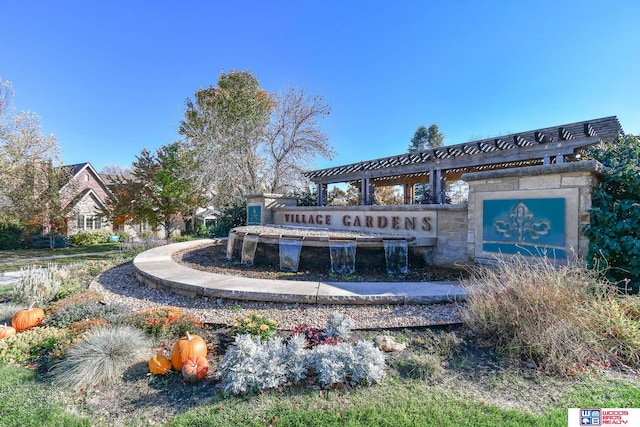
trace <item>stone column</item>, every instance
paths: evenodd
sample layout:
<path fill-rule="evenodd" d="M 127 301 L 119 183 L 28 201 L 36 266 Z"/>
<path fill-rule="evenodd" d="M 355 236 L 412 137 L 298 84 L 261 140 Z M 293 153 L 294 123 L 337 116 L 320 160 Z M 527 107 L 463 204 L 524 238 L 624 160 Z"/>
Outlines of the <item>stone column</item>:
<path fill-rule="evenodd" d="M 267 225 L 275 223 L 274 222 L 273 208 L 278 208 L 296 206 L 297 204 L 297 198 L 295 197 L 278 194 L 262 193 L 264 194 L 246 195 L 247 205 L 247 225 Z"/>

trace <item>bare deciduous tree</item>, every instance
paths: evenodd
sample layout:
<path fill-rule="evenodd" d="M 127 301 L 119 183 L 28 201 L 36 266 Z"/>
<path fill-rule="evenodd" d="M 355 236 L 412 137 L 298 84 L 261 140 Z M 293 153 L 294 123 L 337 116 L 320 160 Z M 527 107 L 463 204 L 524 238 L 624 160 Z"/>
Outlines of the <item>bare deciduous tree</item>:
<path fill-rule="evenodd" d="M 210 189 L 217 197 L 220 205 L 231 200 L 242 199 L 244 195 L 261 191 L 263 159 L 259 155 L 259 147 L 263 140 L 273 105 L 268 93 L 260 88 L 257 80 L 252 73 L 245 71 L 233 71 L 219 75 L 218 86 L 199 90 L 195 93 L 195 99 L 186 101 L 187 108 L 179 129 L 195 156 L 195 161 L 199 164 L 198 175 L 202 186 Z"/>
<path fill-rule="evenodd" d="M 319 95 L 309 95 L 302 89 L 291 88 L 276 97 L 276 105 L 268 131 L 265 146 L 266 167 L 264 173 L 266 191 L 286 193 L 304 188 L 305 181 L 302 175 L 303 170 L 309 168 L 315 157 L 319 155 L 330 160 L 336 154 L 329 144 L 327 135 L 319 127 L 318 120 L 330 113 L 330 107 L 324 103 L 323 98 Z"/>
<path fill-rule="evenodd" d="M 330 159 L 334 154 L 327 137 L 320 129 L 318 120 L 329 113 L 330 109 L 318 95 L 310 96 L 303 90 L 290 89 L 277 96 L 273 96 L 260 89 L 256 78 L 249 72 L 234 71 L 219 77 L 218 86 L 197 91 L 194 100 L 187 100 L 185 116 L 180 126 L 180 132 L 185 138 L 199 166 L 198 172 L 201 186 L 208 188 L 216 195 L 217 204 L 222 205 L 231 201 L 238 201 L 248 194 L 263 192 L 292 193 L 305 188 L 302 170 L 309 167 L 317 154 Z"/>
<path fill-rule="evenodd" d="M 132 173 L 131 168 L 113 164 L 109 164 L 104 166 L 100 172 L 100 174 L 114 177 L 127 178 L 132 178 Z"/>
<path fill-rule="evenodd" d="M 11 97 L 13 93 L 10 82 L 0 80 L 0 217 L 5 220 L 34 221 L 36 217 L 43 218 L 49 206 L 56 205 L 55 200 L 50 200 L 53 192 L 49 189 L 60 181 L 59 159 L 59 150 L 56 138 L 52 135 L 44 135 L 40 123 L 40 117 L 34 113 L 22 111 L 15 114 L 9 114 Z"/>

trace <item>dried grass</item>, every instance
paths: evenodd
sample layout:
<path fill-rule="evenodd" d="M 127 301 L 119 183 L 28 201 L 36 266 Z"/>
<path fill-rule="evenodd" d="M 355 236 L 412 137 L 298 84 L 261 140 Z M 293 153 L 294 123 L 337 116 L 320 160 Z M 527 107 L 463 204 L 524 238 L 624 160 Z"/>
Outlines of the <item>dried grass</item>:
<path fill-rule="evenodd" d="M 545 258 L 533 263 L 521 256 L 516 256 L 509 260 L 499 260 L 495 266 L 477 269 L 462 283 L 471 293 L 462 312 L 464 320 L 476 333 L 499 351 L 533 362 L 545 371 L 563 374 L 569 374 L 602 364 L 607 365 L 613 361 L 634 366 L 639 363 L 635 349 L 640 348 L 640 333 L 638 329 L 638 307 L 629 297 L 619 297 L 614 287 L 593 272 L 575 263 L 558 267 Z"/>

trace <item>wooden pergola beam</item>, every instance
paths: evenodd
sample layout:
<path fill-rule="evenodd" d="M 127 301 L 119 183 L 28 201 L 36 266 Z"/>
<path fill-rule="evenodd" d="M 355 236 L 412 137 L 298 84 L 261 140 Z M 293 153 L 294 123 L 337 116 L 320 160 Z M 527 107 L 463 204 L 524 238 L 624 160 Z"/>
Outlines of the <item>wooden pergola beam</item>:
<path fill-rule="evenodd" d="M 484 147 L 492 150 L 474 155 L 463 155 L 445 158 L 435 158 L 428 163 L 424 163 L 393 166 L 381 169 L 358 170 L 338 175 L 310 178 L 314 183 L 332 183 L 345 182 L 367 178 L 377 178 L 416 173 L 439 169 L 444 170 L 459 168 L 475 167 L 481 164 L 486 165 L 532 160 L 541 160 L 545 157 L 574 155 L 575 150 L 583 147 L 596 144 L 601 140 L 597 137 L 588 137 L 568 141 L 547 143 L 502 150 L 498 150 L 495 145 Z M 477 156 L 482 156 L 482 161 L 480 162 Z"/>

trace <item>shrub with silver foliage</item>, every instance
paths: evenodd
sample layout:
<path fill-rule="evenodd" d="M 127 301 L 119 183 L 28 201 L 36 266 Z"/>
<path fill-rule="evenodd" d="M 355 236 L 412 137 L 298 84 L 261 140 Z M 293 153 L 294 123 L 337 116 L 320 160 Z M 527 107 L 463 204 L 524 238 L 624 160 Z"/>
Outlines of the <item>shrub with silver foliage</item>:
<path fill-rule="evenodd" d="M 307 343 L 304 334 L 296 334 L 290 338 L 286 346 L 286 350 L 284 354 L 285 363 L 287 367 L 287 375 L 290 381 L 291 381 L 295 384 L 306 378 L 308 373 L 308 361 L 310 356 L 310 352 L 306 348 Z"/>
<path fill-rule="evenodd" d="M 284 361 L 284 345 L 280 336 L 262 344 L 259 339 L 247 334 L 237 336 L 234 345 L 230 346 L 225 355 L 220 368 L 223 390 L 226 393 L 238 394 L 278 387 L 286 381 L 286 367 Z"/>
<path fill-rule="evenodd" d="M 13 288 L 12 299 L 13 303 L 23 303 L 27 304 L 34 303 L 37 305 L 43 305 L 53 300 L 60 289 L 62 282 L 68 275 L 68 270 L 55 264 L 49 263 L 47 267 L 31 266 L 25 268 L 21 268 L 21 274 L 20 279 Z"/>
<path fill-rule="evenodd" d="M 336 345 L 319 345 L 311 349 L 305 349 L 306 343 L 304 335 L 295 335 L 285 344 L 280 337 L 263 343 L 249 335 L 237 336 L 235 344 L 230 347 L 225 355 L 219 371 L 225 393 L 237 394 L 279 387 L 289 382 L 295 384 L 306 378 L 310 372 L 315 373 L 318 382 L 325 387 L 337 383 L 350 383 L 354 384 L 379 382 L 385 377 L 385 362 L 383 353 L 369 342 L 361 342 L 354 346 L 344 342 Z"/>
<path fill-rule="evenodd" d="M 354 363 L 354 357 L 353 346 L 347 343 L 342 342 L 335 345 L 321 345 L 314 347 L 311 359 L 311 366 L 315 371 L 318 378 L 318 382 L 324 386 L 328 386 L 337 383 L 347 383 L 351 369 Z"/>
<path fill-rule="evenodd" d="M 365 341 L 358 343 L 355 347 L 346 343 L 340 343 L 336 345 L 321 345 L 312 349 L 312 365 L 318 376 L 318 380 L 322 385 L 327 386 L 337 383 L 368 384 L 381 382 L 385 375 L 385 361 L 383 353 L 370 342 Z"/>
<path fill-rule="evenodd" d="M 351 368 L 352 382 L 357 383 L 366 383 L 370 386 L 373 382 L 380 383 L 385 375 L 385 360 L 384 355 L 371 341 L 360 341 L 354 348 L 354 363 Z"/>
<path fill-rule="evenodd" d="M 329 337 L 338 339 L 347 340 L 350 336 L 355 326 L 353 319 L 338 312 L 331 312 L 327 320 L 327 325 L 325 329 L 326 332 Z"/>

